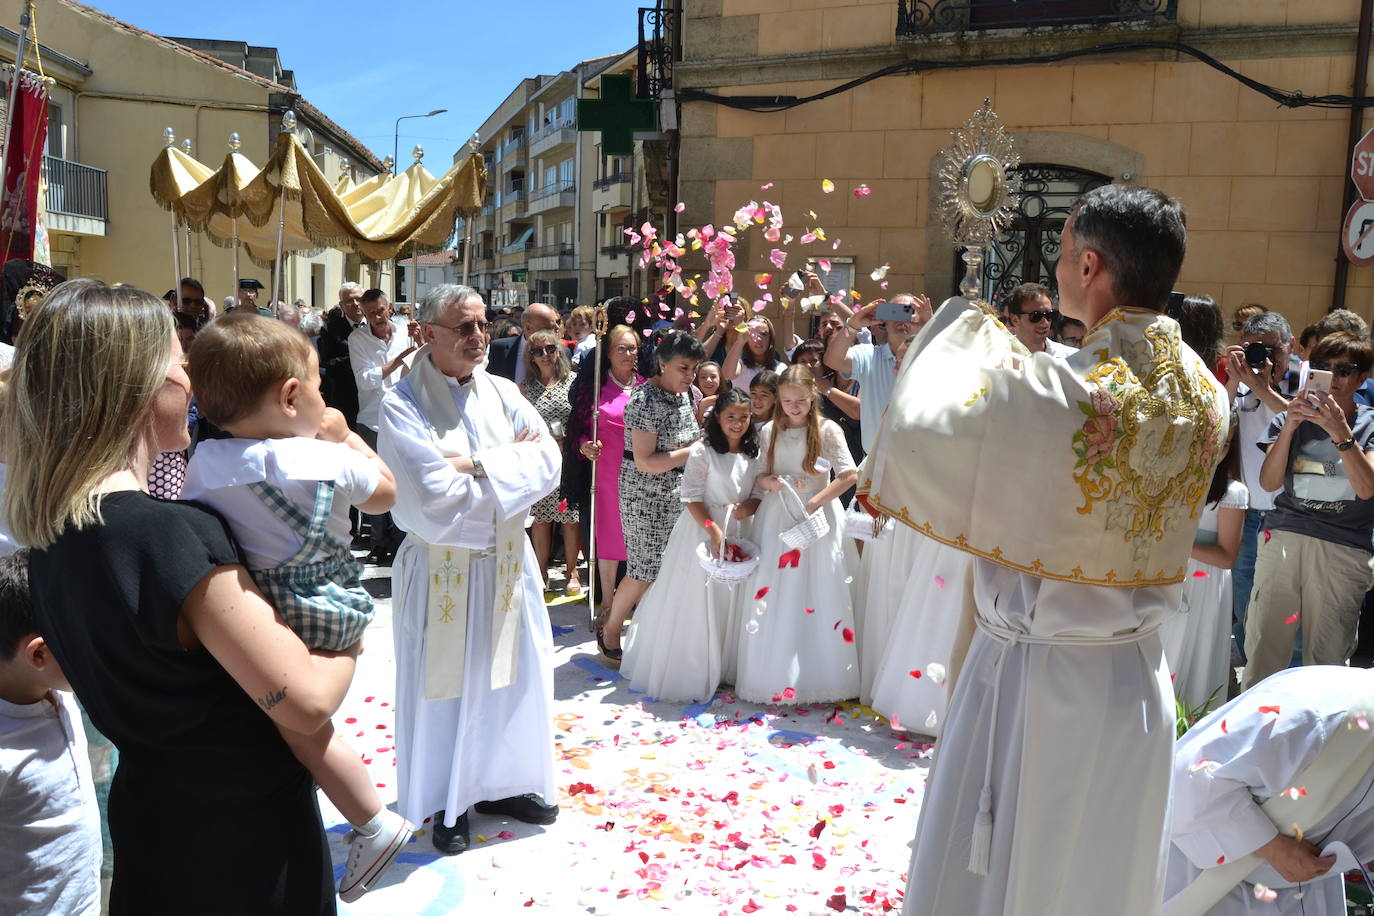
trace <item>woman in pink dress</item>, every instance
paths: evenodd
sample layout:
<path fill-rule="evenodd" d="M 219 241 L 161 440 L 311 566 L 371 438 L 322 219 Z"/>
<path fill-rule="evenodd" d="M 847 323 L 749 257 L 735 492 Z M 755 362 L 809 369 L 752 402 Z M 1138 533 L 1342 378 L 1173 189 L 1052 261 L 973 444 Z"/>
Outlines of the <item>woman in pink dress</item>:
<path fill-rule="evenodd" d="M 576 437 L 582 457 L 595 461 L 595 544 L 600 586 L 598 590 L 598 622 L 610 606 L 616 582 L 617 564 L 626 560 L 627 555 L 619 508 L 619 470 L 626 448 L 624 411 L 631 392 L 644 378 L 637 373 L 638 339 L 633 330 L 623 325 L 616 325 L 603 338 L 600 366 L 601 384 L 596 442 L 592 437 L 592 385 L 579 380 L 569 432 Z"/>

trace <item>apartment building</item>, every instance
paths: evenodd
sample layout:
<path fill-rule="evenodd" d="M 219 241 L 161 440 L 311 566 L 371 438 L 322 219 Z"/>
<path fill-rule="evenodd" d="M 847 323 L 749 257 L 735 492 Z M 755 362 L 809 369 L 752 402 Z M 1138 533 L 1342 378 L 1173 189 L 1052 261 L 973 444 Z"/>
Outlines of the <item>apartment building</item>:
<path fill-rule="evenodd" d="M 587 61 L 556 74 L 524 78 L 477 130 L 490 181 L 487 204 L 470 228 L 473 250 L 470 281 L 494 307 L 502 307 L 542 301 L 562 309 L 627 292 L 634 264 L 623 231 L 636 215 L 644 219 L 648 212 L 640 141 L 633 156 L 613 157 L 602 155 L 599 134 L 576 131 L 576 100 L 599 95 L 602 74 L 634 72 L 637 54 L 633 51 Z M 460 222 L 456 259 L 461 259 L 469 228 Z M 468 154 L 460 149 L 454 161 Z"/>

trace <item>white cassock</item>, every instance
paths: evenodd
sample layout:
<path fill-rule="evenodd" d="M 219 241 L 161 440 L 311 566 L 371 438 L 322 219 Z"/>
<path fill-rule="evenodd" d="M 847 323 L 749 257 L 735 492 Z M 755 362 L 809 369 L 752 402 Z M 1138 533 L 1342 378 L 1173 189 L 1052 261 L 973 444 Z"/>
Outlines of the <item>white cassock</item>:
<path fill-rule="evenodd" d="M 1181 585 L 1125 589 L 1065 583 L 1026 574 L 977 558 L 972 573 L 979 623 L 950 702 L 921 812 L 903 913 L 936 916 L 1075 916 L 1107 912 L 1143 916 L 1159 912 L 1175 710 L 1157 627 L 1176 611 Z M 987 876 L 968 870 L 969 851 L 987 765 L 996 808 Z M 1008 633 L 1025 634 L 1014 643 L 1003 637 Z M 1122 862 L 1138 863 L 1134 870 L 1115 867 Z M 1071 882 L 1045 880 L 1072 874 Z"/>
<path fill-rule="evenodd" d="M 1344 726 L 1353 694 L 1368 693 L 1374 675 L 1367 670 L 1328 666 L 1292 668 L 1273 675 L 1202 720 L 1180 739 L 1174 757 L 1175 793 L 1165 899 L 1169 899 L 1222 859 L 1232 861 L 1245 856 L 1275 837 L 1276 826 L 1259 807 L 1260 801 L 1305 784 L 1304 772 Z M 1337 873 L 1295 887 L 1263 863 L 1207 912 L 1221 916 L 1290 916 L 1342 916 L 1346 911 L 1343 881 Z M 1374 860 L 1374 770 L 1369 771 L 1303 834 L 1320 849 L 1337 840 L 1349 846 L 1360 862 Z M 1264 902 L 1255 897 L 1256 882 L 1274 891 L 1276 899 Z"/>
<path fill-rule="evenodd" d="M 472 804 L 534 792 L 554 803 L 552 712 L 552 638 L 536 555 L 524 538 L 523 599 L 515 682 L 492 690 L 491 612 L 497 575 L 495 556 L 472 560 L 468 582 L 467 636 L 461 697 L 425 700 L 425 627 L 429 588 L 428 544 L 483 550 L 494 548 L 497 521 L 524 513 L 558 484 L 561 464 L 558 446 L 534 408 L 510 381 L 492 376 L 515 434 L 528 429 L 540 433 L 540 440 L 488 447 L 466 407 L 470 391 L 448 379 L 474 454 L 484 464 L 486 480 L 458 473 L 441 453 L 408 377 L 386 394 L 381 407 L 379 451 L 396 476 L 398 495 L 392 514 L 399 526 L 409 533 L 394 563 L 393 629 L 396 660 L 396 750 L 399 812 L 416 824 L 443 808 L 448 827 Z M 497 407 L 482 399 L 483 409 Z"/>

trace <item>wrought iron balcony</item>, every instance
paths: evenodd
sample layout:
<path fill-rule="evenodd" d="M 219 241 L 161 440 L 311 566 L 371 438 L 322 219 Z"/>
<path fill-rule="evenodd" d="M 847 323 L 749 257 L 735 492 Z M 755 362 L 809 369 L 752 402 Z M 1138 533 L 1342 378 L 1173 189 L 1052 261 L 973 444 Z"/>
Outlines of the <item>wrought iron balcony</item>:
<path fill-rule="evenodd" d="M 632 179 L 630 173 L 616 173 L 595 180 L 592 187 L 596 190 L 603 190 L 608 188 L 617 183 L 628 182 Z"/>
<path fill-rule="evenodd" d="M 105 170 L 51 156 L 43 156 L 43 172 L 47 187 L 45 205 L 48 212 L 100 220 L 108 220 L 107 176 Z"/>
<path fill-rule="evenodd" d="M 1019 29 L 1116 23 L 1144 23 L 1177 20 L 1177 0 L 898 0 L 897 38 L 911 38 L 955 32 L 1001 29 Z"/>
<path fill-rule="evenodd" d="M 602 246 L 600 249 L 600 255 L 608 257 L 623 257 L 629 249 L 625 244 Z"/>

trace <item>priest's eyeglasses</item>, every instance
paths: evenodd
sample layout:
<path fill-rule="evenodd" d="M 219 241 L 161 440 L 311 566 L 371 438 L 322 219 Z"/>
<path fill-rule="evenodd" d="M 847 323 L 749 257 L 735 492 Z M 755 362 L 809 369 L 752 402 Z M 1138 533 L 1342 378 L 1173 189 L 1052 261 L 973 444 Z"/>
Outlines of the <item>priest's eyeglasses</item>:
<path fill-rule="evenodd" d="M 451 326 L 432 321 L 427 323 L 453 332 L 462 337 L 469 337 L 478 334 L 486 335 L 490 327 L 490 322 L 478 319 L 466 321 L 457 325 Z"/>
<path fill-rule="evenodd" d="M 1330 371 L 1335 377 L 1343 379 L 1349 378 L 1356 374 L 1360 371 L 1358 367 L 1353 364 L 1344 362 L 1338 363 L 1329 363 L 1318 361 L 1311 361 L 1308 366 L 1312 369 L 1320 371 Z"/>

